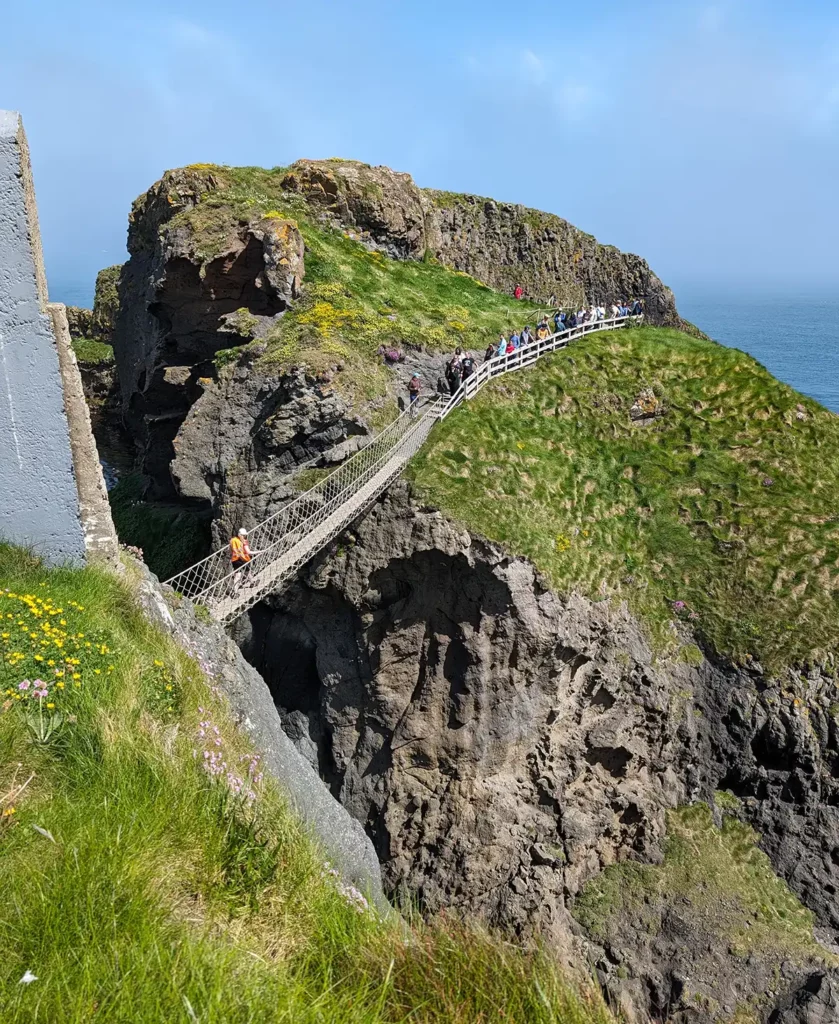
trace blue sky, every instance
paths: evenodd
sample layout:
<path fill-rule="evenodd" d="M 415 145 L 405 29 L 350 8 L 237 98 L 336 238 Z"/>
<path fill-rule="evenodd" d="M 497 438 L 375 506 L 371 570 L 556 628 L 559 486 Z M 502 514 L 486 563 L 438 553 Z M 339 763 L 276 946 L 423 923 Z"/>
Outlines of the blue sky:
<path fill-rule="evenodd" d="M 30 139 L 52 295 L 68 301 L 90 289 L 97 268 L 123 259 L 129 203 L 169 167 L 200 161 L 280 166 L 300 157 L 344 156 L 409 171 L 420 185 L 475 192 L 556 212 L 604 241 L 641 254 L 676 291 L 707 287 L 839 290 L 835 240 L 839 226 L 839 6 L 826 2 L 604 0 L 501 3 L 496 0 L 377 0 L 233 3 L 90 0 L 6 0 L 0 51 L 0 107 L 22 110 Z"/>

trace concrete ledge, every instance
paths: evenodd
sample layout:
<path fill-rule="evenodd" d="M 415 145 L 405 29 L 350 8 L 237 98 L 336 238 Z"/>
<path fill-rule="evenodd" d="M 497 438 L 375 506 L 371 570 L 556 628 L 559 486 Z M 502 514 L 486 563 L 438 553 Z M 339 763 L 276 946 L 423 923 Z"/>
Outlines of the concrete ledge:
<path fill-rule="evenodd" d="M 87 558 L 117 566 L 119 562 L 119 548 L 98 452 L 93 436 L 89 410 L 85 399 L 81 377 L 76 358 L 72 349 L 65 305 L 51 302 L 47 307 L 52 320 L 63 387 L 65 413 L 68 422 L 73 463 Z"/>

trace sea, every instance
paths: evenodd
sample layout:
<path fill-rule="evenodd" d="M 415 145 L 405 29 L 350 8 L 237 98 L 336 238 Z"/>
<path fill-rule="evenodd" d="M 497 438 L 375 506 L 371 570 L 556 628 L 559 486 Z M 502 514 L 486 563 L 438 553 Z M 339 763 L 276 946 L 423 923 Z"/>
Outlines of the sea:
<path fill-rule="evenodd" d="M 715 340 L 747 352 L 764 365 L 772 374 L 801 392 L 817 400 L 834 412 L 839 413 L 839 297 L 822 294 L 788 296 L 779 293 L 753 294 L 747 292 L 729 292 L 718 287 L 694 288 L 684 286 L 675 288 L 679 313 Z M 49 291 L 56 301 L 89 307 L 92 303 L 92 286 L 58 281 Z"/>
<path fill-rule="evenodd" d="M 675 289 L 679 314 L 693 323 L 714 340 L 749 353 L 778 378 L 799 391 L 815 399 L 834 412 L 839 413 L 839 299 L 826 295 L 799 296 L 731 294 L 685 289 Z"/>

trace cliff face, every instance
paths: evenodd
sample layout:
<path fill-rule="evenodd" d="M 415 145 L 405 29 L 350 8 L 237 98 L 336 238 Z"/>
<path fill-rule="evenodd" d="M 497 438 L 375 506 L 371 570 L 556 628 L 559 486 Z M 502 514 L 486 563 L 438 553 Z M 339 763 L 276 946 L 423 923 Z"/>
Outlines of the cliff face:
<path fill-rule="evenodd" d="M 839 822 L 837 687 L 829 669 L 812 668 L 807 677 L 773 682 L 755 665 L 750 671 L 721 663 L 659 663 L 626 610 L 550 591 L 530 564 L 456 526 L 411 498 L 407 485 L 399 484 L 328 554 L 314 564 L 294 589 L 255 611 L 239 638 L 247 655 L 265 675 L 289 732 L 375 842 L 388 891 L 411 893 L 427 909 L 456 908 L 523 935 L 548 932 L 558 942 L 579 929 L 569 913 L 584 884 L 615 861 L 660 861 L 667 810 L 727 790 L 741 800 L 741 816 L 756 828 L 776 870 L 815 914 L 826 938 L 839 935 L 837 907 Z M 820 967 L 818 949 L 738 954 L 715 924 L 677 900 L 651 935 L 642 921 L 624 921 L 594 946 L 598 972 L 608 991 L 638 1012 L 668 1011 L 672 1020 L 728 1020 L 721 1007 L 735 1007 L 757 990 L 778 998 Z M 697 992 L 719 1008 L 683 1017 Z"/>
<path fill-rule="evenodd" d="M 69 328 L 72 339 L 89 339 L 111 344 L 116 318 L 118 314 L 119 304 L 117 285 L 122 265 L 115 265 L 103 269 L 98 273 L 95 286 L 94 305 L 92 310 L 73 306 L 66 307 Z"/>
<path fill-rule="evenodd" d="M 296 294 L 303 271 L 303 242 L 295 226 L 280 217 L 257 218 L 245 224 L 223 214 L 215 225 L 214 255 L 205 254 L 206 235 L 172 221 L 178 214 L 199 204 L 216 183 L 209 171 L 170 172 L 132 206 L 128 238 L 129 259 L 119 280 L 120 309 L 115 332 L 115 353 L 126 417 L 140 449 L 140 463 L 161 494 L 170 493 L 169 465 L 174 455 L 173 441 L 188 411 L 204 391 L 204 381 L 216 378 L 215 354 L 243 342 L 237 310 L 265 322 L 284 312 Z"/>
<path fill-rule="evenodd" d="M 643 259 L 603 244 L 556 215 L 482 197 L 419 188 L 409 175 L 349 161 L 297 161 L 283 183 L 289 191 L 298 191 L 305 199 L 344 226 L 366 234 L 396 259 L 422 259 L 428 255 L 501 291 L 512 293 L 516 285 L 544 304 L 553 293 L 561 305 L 576 306 L 595 302 L 606 304 L 643 296 L 650 322 L 681 327 L 672 291 L 661 282 Z"/>
<path fill-rule="evenodd" d="M 173 442 L 175 456 L 168 468 L 179 496 L 215 509 L 214 543 L 221 545 L 228 539 L 223 524 L 255 525 L 296 494 L 292 476 L 299 467 L 315 460 L 327 465 L 336 464 L 354 452 L 367 437 L 367 426 L 353 414 L 345 399 L 325 382 L 296 368 L 282 374 L 257 370 L 246 357 L 217 380 L 201 379 L 201 392 Z"/>
<path fill-rule="evenodd" d="M 641 259 L 600 244 L 556 216 L 489 200 L 421 190 L 408 175 L 345 161 L 300 161 L 287 171 L 260 172 L 252 182 L 247 172 L 201 165 L 165 174 L 132 208 L 128 240 L 130 259 L 121 271 L 114 344 L 125 418 L 139 450 L 139 463 L 156 496 L 198 503 L 218 517 L 224 505 L 238 519 L 254 523 L 287 494 L 278 478 L 296 465 L 339 460 L 353 445 L 347 441 L 368 429 L 369 395 L 361 402 L 357 393 L 402 394 L 405 380 L 395 375 L 390 383 L 374 353 L 379 345 L 410 354 L 405 368 L 418 369 L 432 388 L 442 372 L 442 358 L 423 355 L 470 343 L 463 332 L 473 312 L 462 299 L 443 309 L 436 291 L 422 302 L 424 329 L 402 320 L 404 304 L 416 304 L 421 282 L 408 291 L 388 258 L 451 268 L 509 294 L 517 284 L 542 303 L 552 294 L 568 305 L 643 297 L 652 322 L 679 323 L 672 295 Z M 472 329 L 473 346 L 480 348 L 518 316 L 532 317 L 533 306 L 520 308 L 483 289 L 487 304 L 499 311 L 484 330 Z M 305 409 L 292 426 L 302 386 L 316 403 L 327 393 L 337 395 L 332 412 L 324 408 L 311 422 Z M 286 420 L 291 458 L 286 459 L 273 436 L 265 443 L 267 416 Z M 482 303 L 474 280 L 451 277 L 449 292 L 471 288 L 476 312 Z M 390 275 L 371 305 L 371 272 Z M 340 282 L 332 273 L 341 259 L 352 263 L 352 271 Z M 335 240 L 356 239 L 354 251 L 335 250 Z M 226 359 L 226 352 L 251 344 L 250 352 Z M 306 259 L 314 260 L 315 277 L 306 279 Z M 336 452 L 323 460 L 326 439 Z M 294 332 L 283 317 L 295 311 Z M 265 472 L 269 479 L 242 485 Z"/>

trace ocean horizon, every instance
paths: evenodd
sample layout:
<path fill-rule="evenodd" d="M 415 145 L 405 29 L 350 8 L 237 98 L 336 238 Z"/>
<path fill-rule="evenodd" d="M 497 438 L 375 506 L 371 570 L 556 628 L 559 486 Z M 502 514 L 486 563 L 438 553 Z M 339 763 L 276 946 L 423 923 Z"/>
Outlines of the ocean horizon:
<path fill-rule="evenodd" d="M 818 296 L 780 297 L 776 294 L 728 293 L 711 287 L 694 290 L 686 288 L 676 290 L 677 306 L 680 314 L 713 339 L 727 346 L 741 349 L 759 361 L 776 377 L 839 414 L 839 300 Z M 91 308 L 93 300 L 93 284 L 59 283 L 49 289 L 54 301 Z"/>
<path fill-rule="evenodd" d="M 724 345 L 743 350 L 763 364 L 774 376 L 839 414 L 839 300 L 820 296 L 780 296 L 776 294 L 753 295 L 692 291 L 676 291 L 678 312 L 710 337 Z"/>

